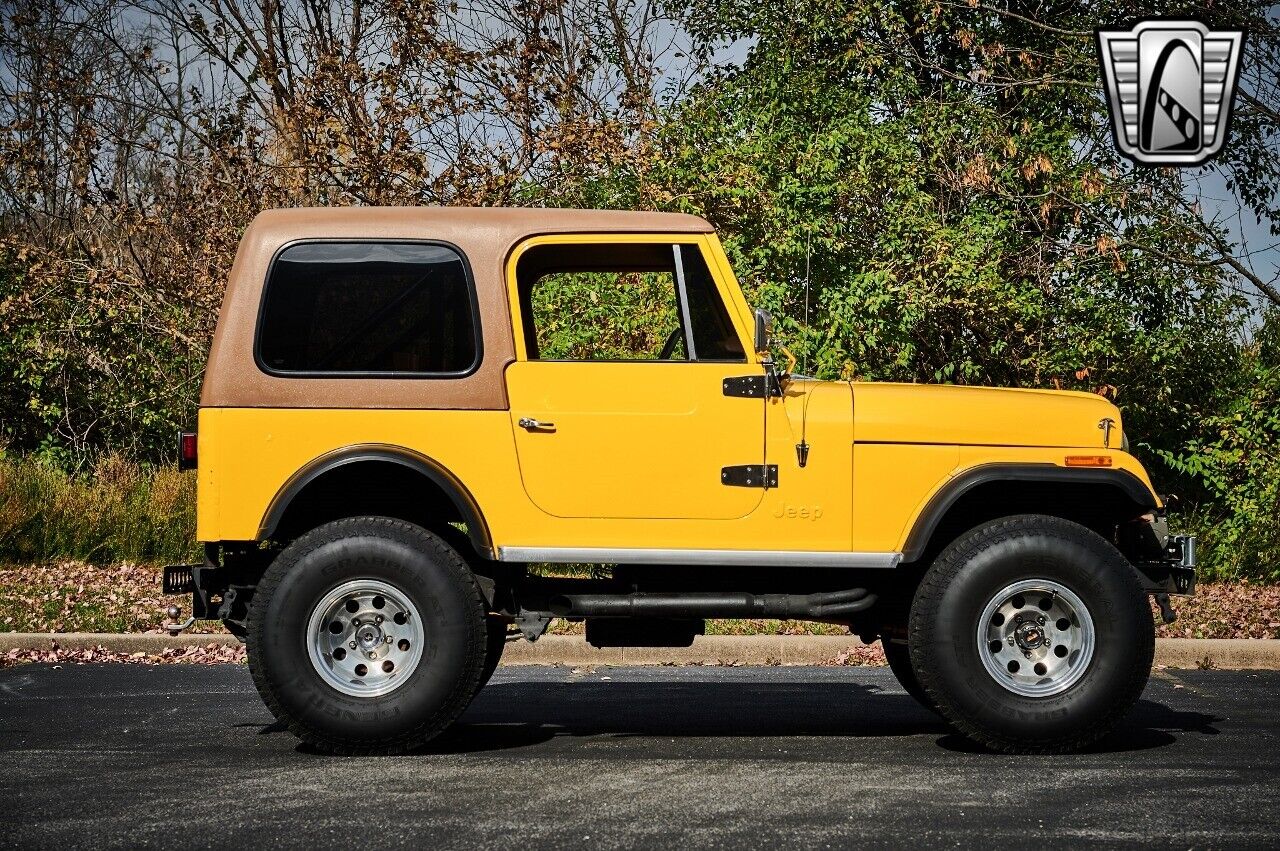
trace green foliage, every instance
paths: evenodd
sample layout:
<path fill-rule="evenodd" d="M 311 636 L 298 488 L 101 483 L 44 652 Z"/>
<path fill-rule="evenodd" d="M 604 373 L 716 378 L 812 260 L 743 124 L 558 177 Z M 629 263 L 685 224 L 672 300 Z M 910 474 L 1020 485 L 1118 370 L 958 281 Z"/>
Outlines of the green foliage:
<path fill-rule="evenodd" d="M 1204 418 L 1199 424 L 1203 436 L 1190 440 L 1181 451 L 1158 450 L 1161 457 L 1173 468 L 1201 486 L 1211 499 L 1192 516 L 1206 541 L 1207 575 L 1220 578 L 1259 577 L 1280 581 L 1280 313 L 1271 312 L 1255 343 L 1246 349 L 1240 383 L 1225 394 L 1221 411 Z"/>
<path fill-rule="evenodd" d="M 805 371 L 823 377 L 1063 388 L 1105 393 L 1121 406 L 1159 488 L 1177 491 L 1223 522 L 1208 538 L 1218 560 L 1238 573 L 1275 575 L 1280 559 L 1263 539 L 1274 515 L 1275 435 L 1262 425 L 1269 410 L 1247 346 L 1249 311 L 1226 264 L 1211 259 L 1227 238 L 1186 201 L 1188 170 L 1135 169 L 1118 158 L 1108 138 L 1090 29 L 1120 12 L 1092 3 L 1055 17 L 1052 26 L 979 8 L 895 0 L 838 0 L 806 13 L 695 2 L 691 24 L 706 37 L 755 39 L 745 62 L 716 74 L 688 97 L 661 129 L 653 173 L 656 205 L 704 215 L 717 225 L 751 300 L 773 311 L 780 340 L 797 354 Z M 1250 181 L 1274 181 L 1274 127 L 1254 120 L 1240 147 L 1270 150 L 1273 158 L 1253 157 Z M 1203 422 L 1235 422 L 1239 414 L 1257 427 L 1211 453 Z M 1234 26 L 1262 8 L 1249 4 L 1221 14 Z M 1256 47 L 1255 57 L 1274 57 L 1274 41 Z M 1248 444 L 1253 461 L 1228 462 Z"/>
<path fill-rule="evenodd" d="M 37 457 L 12 457 L 0 452 L 0 562 L 34 562 L 63 556 L 97 563 L 179 561 L 188 560 L 195 554 L 195 473 L 182 473 L 173 468 L 144 466 L 117 454 L 103 454 L 85 472 L 72 474 Z"/>
<path fill-rule="evenodd" d="M 1081 390 L 1112 383 L 1123 391 L 1122 404 L 1155 401 L 1152 384 L 1167 362 L 1194 359 L 1200 375 L 1220 372 L 1214 354 L 1230 342 L 1223 330 L 1238 322 L 1238 304 L 1225 292 L 1219 268 L 1189 276 L 1187 267 L 1139 249 L 1136 244 L 1160 244 L 1166 254 L 1197 253 L 1192 217 L 1147 189 L 1143 173 L 1116 174 L 1113 153 L 1080 150 L 1104 119 L 1093 91 L 1072 87 L 980 88 L 968 81 L 979 59 L 957 41 L 974 45 L 1018 35 L 1006 25 L 951 10 L 933 18 L 912 3 L 855 0 L 827 7 L 826 14 L 753 22 L 758 40 L 746 63 L 703 86 L 664 128 L 663 160 L 657 167 L 678 207 L 706 215 L 724 231 L 736 268 L 755 300 L 776 313 L 782 338 L 821 377 L 849 371 L 863 378 L 1044 386 L 1056 383 Z M 805 270 L 812 280 L 808 324 L 803 323 Z M 919 61 L 937 74 L 901 60 L 917 49 L 927 52 Z M 922 19 L 937 41 L 918 38 Z M 1061 39 L 1041 36 L 1038 53 Z M 1074 48 L 1084 55 L 1093 49 L 1084 39 Z"/>
<path fill-rule="evenodd" d="M 623 274 L 562 272 L 544 276 L 534 285 L 531 296 L 534 325 L 537 331 L 539 356 L 544 359 L 640 360 L 657 358 L 669 333 L 681 326 L 676 311 L 674 283 L 670 274 L 650 273 Z"/>
<path fill-rule="evenodd" d="M 73 256 L 46 258 L 5 256 L 0 241 L 0 441 L 65 465 L 74 465 L 107 447 L 138 457 L 160 458 L 172 452 L 175 432 L 194 425 L 196 404 L 213 318 L 210 299 L 198 301 L 186 290 L 162 292 L 144 279 L 109 268 L 88 269 Z"/>

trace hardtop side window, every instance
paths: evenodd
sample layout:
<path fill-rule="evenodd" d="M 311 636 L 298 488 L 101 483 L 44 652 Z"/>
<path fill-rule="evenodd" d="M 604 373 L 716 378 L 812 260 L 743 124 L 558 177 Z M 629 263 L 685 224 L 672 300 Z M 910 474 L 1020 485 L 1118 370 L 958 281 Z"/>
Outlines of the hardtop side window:
<path fill-rule="evenodd" d="M 544 244 L 527 249 L 517 263 L 516 276 L 527 354 L 530 359 L 627 361 L 662 360 L 722 360 L 745 361 L 743 350 L 697 244 L 647 243 L 593 243 L 585 244 Z"/>
<path fill-rule="evenodd" d="M 393 375 L 450 377 L 470 373 L 478 364 L 479 346 L 473 289 L 466 265 L 457 251 L 446 245 L 411 242 L 318 242 L 290 245 L 275 258 L 265 288 L 257 339 L 259 364 L 269 372 L 302 374 Z"/>

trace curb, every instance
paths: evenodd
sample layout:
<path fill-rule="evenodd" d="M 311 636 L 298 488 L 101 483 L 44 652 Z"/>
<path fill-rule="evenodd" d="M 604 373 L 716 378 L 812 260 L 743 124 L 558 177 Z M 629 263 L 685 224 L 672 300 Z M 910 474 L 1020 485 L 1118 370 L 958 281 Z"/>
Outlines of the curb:
<path fill-rule="evenodd" d="M 877 642 L 869 646 L 850 636 L 698 636 L 690 648 L 592 648 L 582 636 L 550 635 L 535 642 L 515 641 L 507 645 L 502 662 L 504 666 L 535 665 L 800 665 L 833 664 L 839 657 L 876 664 L 882 659 Z M 237 639 L 227 633 L 174 635 L 149 633 L 0 633 L 0 654 L 14 649 L 46 651 L 55 640 L 60 648 L 71 650 L 102 648 L 115 653 L 158 653 L 167 649 L 239 645 Z M 1172 668 L 1280 670 L 1280 639 L 1197 639 L 1169 638 L 1156 640 L 1155 665 Z"/>
<path fill-rule="evenodd" d="M 1241 670 L 1280 670 L 1280 640 L 1270 639 L 1200 639 L 1171 638 L 1156 640 L 1155 665 L 1173 668 Z"/>

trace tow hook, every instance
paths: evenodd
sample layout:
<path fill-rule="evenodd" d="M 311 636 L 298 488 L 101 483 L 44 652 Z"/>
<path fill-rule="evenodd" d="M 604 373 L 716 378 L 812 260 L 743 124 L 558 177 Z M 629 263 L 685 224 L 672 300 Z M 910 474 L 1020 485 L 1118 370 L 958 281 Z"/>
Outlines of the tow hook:
<path fill-rule="evenodd" d="M 170 621 L 164 625 L 163 629 L 168 632 L 171 636 L 175 636 L 189 628 L 196 622 L 195 616 L 190 616 L 184 621 L 180 623 L 176 622 L 181 613 L 180 607 L 175 606 L 171 606 L 167 608 L 166 613 Z"/>
<path fill-rule="evenodd" d="M 1169 594 L 1165 593 L 1158 593 L 1153 596 L 1160 610 L 1162 619 L 1165 624 L 1171 624 L 1177 619 L 1177 615 L 1171 605 Z"/>

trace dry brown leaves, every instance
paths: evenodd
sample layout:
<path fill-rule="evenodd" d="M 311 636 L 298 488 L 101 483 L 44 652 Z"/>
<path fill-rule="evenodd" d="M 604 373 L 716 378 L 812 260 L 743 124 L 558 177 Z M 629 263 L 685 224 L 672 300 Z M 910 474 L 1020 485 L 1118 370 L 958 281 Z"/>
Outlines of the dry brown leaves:
<path fill-rule="evenodd" d="M 1157 610 L 1157 636 L 1173 638 L 1227 638 L 1280 639 L 1280 586 L 1256 584 L 1244 580 L 1230 583 L 1206 583 L 1198 586 L 1196 596 L 1189 598 L 1172 598 L 1172 604 L 1179 618 L 1172 624 L 1161 624 Z"/>
<path fill-rule="evenodd" d="M 56 642 L 51 642 L 49 649 L 12 649 L 0 657 L 0 668 L 26 663 L 61 664 L 120 663 L 152 665 L 171 663 L 208 664 L 244 663 L 246 659 L 245 649 L 242 645 L 226 646 L 210 643 L 206 645 L 162 650 L 158 653 L 127 653 L 110 651 L 101 646 L 83 649 L 69 649 L 60 647 Z"/>
<path fill-rule="evenodd" d="M 883 650 L 877 642 L 871 645 L 855 645 L 837 654 L 833 659 L 823 664 L 838 666 L 882 666 L 887 664 Z"/>
<path fill-rule="evenodd" d="M 163 595 L 160 567 L 131 564 L 95 566 L 83 562 L 68 561 L 55 564 L 0 567 L 0 632 L 161 632 L 166 619 L 165 610 L 172 605 L 179 605 L 186 615 L 191 607 L 189 598 Z M 224 633 L 222 626 L 215 622 L 199 622 L 192 631 L 199 633 Z"/>

